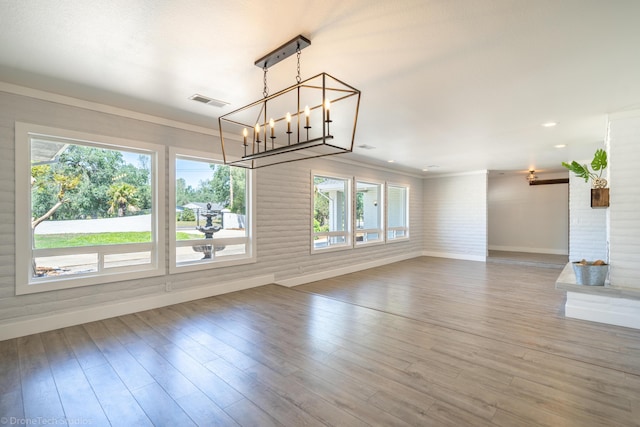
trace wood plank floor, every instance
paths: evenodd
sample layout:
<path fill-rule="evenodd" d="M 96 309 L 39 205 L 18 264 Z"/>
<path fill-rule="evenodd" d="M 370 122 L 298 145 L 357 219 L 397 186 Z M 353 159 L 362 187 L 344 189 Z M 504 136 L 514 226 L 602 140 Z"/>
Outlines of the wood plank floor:
<path fill-rule="evenodd" d="M 640 331 L 563 318 L 564 294 L 553 288 L 559 269 L 473 262 L 422 257 L 289 289 L 272 285 L 0 342 L 0 425 L 50 425 L 179 426 L 367 426 L 640 426 Z"/>
<path fill-rule="evenodd" d="M 553 268 L 560 268 L 565 266 L 569 261 L 569 257 L 566 255 L 539 253 L 506 251 L 490 250 L 488 252 L 487 262 L 502 263 L 512 264 L 533 266 Z"/>

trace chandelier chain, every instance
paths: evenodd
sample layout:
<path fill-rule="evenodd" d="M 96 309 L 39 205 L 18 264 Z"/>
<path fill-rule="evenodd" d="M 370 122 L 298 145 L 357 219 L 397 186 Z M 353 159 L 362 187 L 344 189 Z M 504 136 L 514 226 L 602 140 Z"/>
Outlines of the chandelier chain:
<path fill-rule="evenodd" d="M 300 62 L 301 52 L 299 44 L 298 45 L 296 50 L 297 56 L 297 74 L 296 79 L 297 83 L 300 83 L 301 81 Z"/>
<path fill-rule="evenodd" d="M 267 98 L 268 96 L 267 76 L 267 73 L 268 69 L 266 65 L 263 68 L 264 75 L 264 79 L 263 94 L 264 98 Z"/>

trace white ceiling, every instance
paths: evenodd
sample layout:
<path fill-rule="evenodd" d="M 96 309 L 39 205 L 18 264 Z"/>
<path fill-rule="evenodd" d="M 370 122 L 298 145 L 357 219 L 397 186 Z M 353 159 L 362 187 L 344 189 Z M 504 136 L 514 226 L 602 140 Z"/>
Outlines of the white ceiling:
<path fill-rule="evenodd" d="M 605 136 L 606 114 L 640 107 L 640 0 L 269 0 L 92 0 L 0 0 L 0 80 L 7 82 L 151 114 L 216 129 L 218 116 L 262 97 L 262 70 L 253 65 L 254 61 L 300 33 L 311 39 L 311 46 L 302 51 L 302 78 L 325 71 L 363 91 L 355 145 L 374 145 L 374 150 L 355 149 L 355 153 L 383 162 L 394 159 L 395 165 L 419 171 L 432 165 L 430 173 L 494 170 L 557 170 L 561 161 L 590 158 Z M 295 84 L 296 64 L 292 57 L 269 69 L 270 92 Z M 197 93 L 231 103 L 222 109 L 187 99 Z M 540 124 L 553 121 L 559 125 L 546 129 Z M 558 144 L 568 144 L 564 149 L 553 148 Z"/>

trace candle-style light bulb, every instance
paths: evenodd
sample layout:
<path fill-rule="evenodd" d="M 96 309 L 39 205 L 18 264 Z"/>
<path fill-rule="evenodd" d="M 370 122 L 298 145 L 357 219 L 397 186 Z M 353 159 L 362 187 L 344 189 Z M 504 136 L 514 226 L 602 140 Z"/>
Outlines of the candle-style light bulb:
<path fill-rule="evenodd" d="M 246 147 L 247 143 L 247 140 L 248 132 L 247 128 L 244 128 L 243 131 L 243 137 L 244 141 L 243 143 Z"/>
<path fill-rule="evenodd" d="M 288 111 L 286 114 L 287 128 L 287 133 L 289 133 L 291 132 L 290 128 L 291 124 L 291 115 Z"/>
<path fill-rule="evenodd" d="M 273 118 L 271 118 L 269 122 L 269 124 L 271 131 L 271 138 L 274 138 L 274 131 L 275 123 Z"/>
<path fill-rule="evenodd" d="M 259 136 L 260 134 L 260 126 L 261 125 L 257 124 L 255 126 L 255 140 L 256 142 L 260 142 Z"/>
<path fill-rule="evenodd" d="M 326 119 L 327 122 L 330 122 L 330 100 L 327 98 L 325 101 Z"/>
<path fill-rule="evenodd" d="M 306 118 L 306 127 L 309 127 L 310 114 L 310 110 L 308 105 L 306 105 L 304 111 Z"/>

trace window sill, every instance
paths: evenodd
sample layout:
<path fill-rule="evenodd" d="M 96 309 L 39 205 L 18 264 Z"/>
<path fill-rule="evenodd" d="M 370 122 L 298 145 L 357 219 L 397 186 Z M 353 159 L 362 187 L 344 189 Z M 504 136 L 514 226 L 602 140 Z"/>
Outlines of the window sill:
<path fill-rule="evenodd" d="M 381 240 L 372 241 L 368 242 L 356 242 L 354 248 L 359 248 L 375 246 L 380 245 L 384 245 L 385 243 L 385 241 L 381 239 Z"/>
<path fill-rule="evenodd" d="M 314 248 L 312 247 L 311 251 L 311 255 L 332 252 L 341 251 L 353 249 L 353 246 L 349 243 L 347 244 L 341 245 L 337 245 L 321 248 Z"/>
<path fill-rule="evenodd" d="M 194 262 L 186 262 L 179 265 L 174 265 L 170 266 L 169 273 L 172 274 L 176 274 L 197 271 L 210 270 L 220 268 L 240 265 L 253 264 L 257 262 L 256 257 L 239 256 L 235 257 L 229 256 L 222 260 L 217 260 L 206 262 L 192 261 Z"/>
<path fill-rule="evenodd" d="M 98 285 L 144 278 L 160 276 L 164 275 L 164 268 L 154 268 L 152 269 L 138 270 L 126 272 L 101 273 L 96 275 L 68 276 L 60 276 L 56 278 L 35 280 L 35 282 L 25 284 L 16 283 L 16 295 L 22 295 L 77 288 L 88 286 Z"/>
<path fill-rule="evenodd" d="M 410 237 L 409 236 L 405 237 L 392 239 L 389 239 L 385 242 L 388 244 L 398 243 L 401 242 L 405 242 L 410 240 Z"/>

